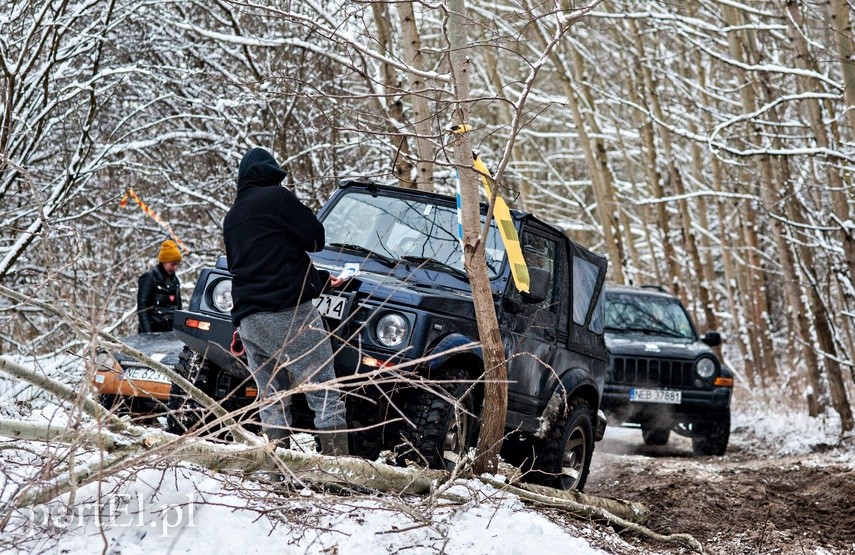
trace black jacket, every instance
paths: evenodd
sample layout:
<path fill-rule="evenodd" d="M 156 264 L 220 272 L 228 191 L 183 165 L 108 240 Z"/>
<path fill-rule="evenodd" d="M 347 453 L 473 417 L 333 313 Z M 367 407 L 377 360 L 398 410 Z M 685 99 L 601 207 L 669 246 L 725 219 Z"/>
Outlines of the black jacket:
<path fill-rule="evenodd" d="M 276 312 L 293 307 L 317 297 L 329 278 L 329 273 L 315 269 L 307 253 L 322 250 L 325 242 L 324 228 L 312 211 L 300 202 L 292 192 L 279 185 L 286 175 L 266 149 L 254 148 L 243 157 L 239 167 L 235 202 L 225 217 L 223 227 L 224 240 L 229 269 L 233 276 L 232 289 L 233 307 L 231 312 L 233 324 L 238 326 L 243 317 L 260 312 Z"/>
<path fill-rule="evenodd" d="M 141 275 L 138 281 L 137 308 L 139 323 L 138 332 L 145 333 L 171 331 L 173 327 L 173 320 L 174 312 L 182 308 L 179 279 L 176 275 L 168 276 L 159 263 L 157 266 Z"/>

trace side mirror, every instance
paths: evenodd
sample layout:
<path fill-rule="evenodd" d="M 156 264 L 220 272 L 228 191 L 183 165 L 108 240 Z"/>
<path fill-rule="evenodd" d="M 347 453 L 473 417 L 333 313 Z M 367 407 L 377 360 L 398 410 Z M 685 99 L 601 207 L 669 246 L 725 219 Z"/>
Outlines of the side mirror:
<path fill-rule="evenodd" d="M 701 339 L 703 343 L 711 347 L 716 347 L 722 343 L 722 339 L 720 333 L 711 331 L 705 333 Z"/>
<path fill-rule="evenodd" d="M 522 297 L 525 302 L 533 304 L 539 303 L 545 300 L 548 295 L 549 289 L 552 285 L 551 280 L 551 273 L 543 268 L 533 267 L 529 267 L 530 289 L 528 293 L 522 293 Z"/>

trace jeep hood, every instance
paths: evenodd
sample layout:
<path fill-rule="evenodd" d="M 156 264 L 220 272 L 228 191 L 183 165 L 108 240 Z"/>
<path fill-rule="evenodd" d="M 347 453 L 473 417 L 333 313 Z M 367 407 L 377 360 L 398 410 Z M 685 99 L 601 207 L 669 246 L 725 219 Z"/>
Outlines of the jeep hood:
<path fill-rule="evenodd" d="M 685 359 L 694 359 L 702 353 L 711 353 L 710 348 L 699 341 L 691 342 L 668 338 L 638 334 L 616 334 L 606 333 L 606 345 L 609 352 L 614 355 L 623 355 Z"/>
<path fill-rule="evenodd" d="M 402 307 L 418 308 L 433 313 L 443 314 L 472 319 L 476 318 L 471 293 L 467 290 L 456 289 L 435 283 L 413 280 L 410 274 L 405 278 L 399 276 L 406 272 L 400 271 L 388 274 L 384 274 L 361 270 L 359 274 L 352 278 L 344 290 L 348 292 L 356 291 L 361 296 Z M 341 269 L 316 263 L 317 267 L 322 267 L 335 276 Z M 428 274 L 437 272 L 421 270 Z"/>
<path fill-rule="evenodd" d="M 169 367 L 174 366 L 177 362 L 184 346 L 183 342 L 175 337 L 172 331 L 157 333 L 144 333 L 120 338 L 121 342 L 128 346 Z M 122 364 L 131 363 L 137 363 L 136 359 L 119 352 L 114 352 L 113 356 Z"/>

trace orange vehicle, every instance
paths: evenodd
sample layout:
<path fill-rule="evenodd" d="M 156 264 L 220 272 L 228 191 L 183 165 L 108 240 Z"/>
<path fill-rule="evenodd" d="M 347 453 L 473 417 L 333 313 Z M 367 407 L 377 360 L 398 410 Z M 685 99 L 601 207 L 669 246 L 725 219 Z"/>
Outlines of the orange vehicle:
<path fill-rule="evenodd" d="M 107 408 L 117 407 L 139 413 L 166 412 L 166 405 L 170 395 L 171 383 L 168 377 L 139 361 L 121 353 L 100 352 L 96 360 L 98 368 L 93 378 L 93 384 L 99 396 L 99 402 Z M 154 360 L 172 368 L 178 363 L 180 354 L 184 346 L 171 332 L 165 332 L 133 335 L 119 339 L 125 344 L 145 354 Z"/>

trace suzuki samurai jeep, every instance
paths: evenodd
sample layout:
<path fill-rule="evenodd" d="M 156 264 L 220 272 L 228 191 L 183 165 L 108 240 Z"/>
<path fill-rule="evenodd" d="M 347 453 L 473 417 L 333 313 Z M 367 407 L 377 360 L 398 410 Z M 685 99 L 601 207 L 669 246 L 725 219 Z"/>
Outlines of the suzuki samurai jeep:
<path fill-rule="evenodd" d="M 469 281 L 463 267 L 455 197 L 359 182 L 343 183 L 318 213 L 326 232 L 326 248 L 311 255 L 315 265 L 337 276 L 346 265 L 358 265 L 358 273 L 339 288 L 316 298 L 316 305 L 330 331 L 337 375 L 348 379 L 344 388 L 351 454 L 373 459 L 382 451 L 391 451 L 400 465 L 412 462 L 443 469 L 476 444 L 483 407 L 483 363 Z M 530 480 L 559 487 L 583 489 L 595 443 L 605 431 L 605 416 L 598 410 L 608 358 L 604 339 L 603 291 L 607 260 L 570 241 L 561 231 L 525 213 L 512 213 L 531 277 L 530 293 L 522 294 L 515 287 L 498 229 L 493 222 L 485 240 L 488 271 L 508 363 L 509 393 L 503 458 L 525 469 Z M 220 257 L 215 267 L 202 271 L 187 311 L 175 312 L 175 333 L 187 345 L 177 366 L 201 388 L 232 411 L 250 405 L 256 388 L 232 342 L 230 278 L 225 257 Z M 198 413 L 182 405 L 185 396 L 174 386 L 171 401 L 170 427 L 176 434 L 200 425 Z M 303 398 L 295 394 L 291 406 L 295 428 L 312 429 L 312 418 Z M 482 222 L 488 207 L 481 205 Z"/>
<path fill-rule="evenodd" d="M 721 344 L 721 335 L 712 331 L 700 337 L 681 301 L 661 288 L 618 286 L 608 285 L 606 289 L 606 341 L 611 356 L 603 396 L 603 408 L 610 420 L 620 424 L 640 425 L 643 440 L 646 445 L 666 445 L 672 431 L 691 438 L 694 454 L 723 456 L 727 448 L 730 432 L 730 405 L 733 382 L 733 373 L 724 366 L 711 348 Z"/>

